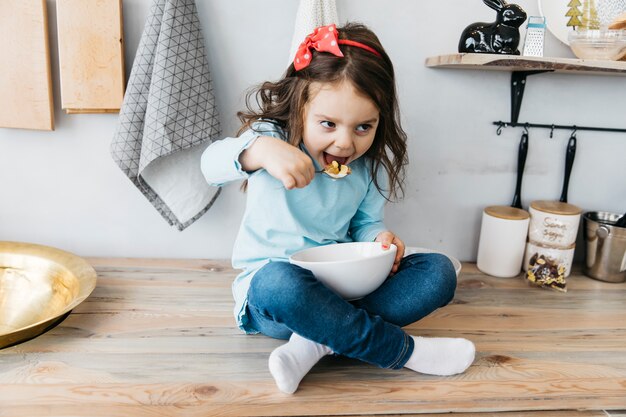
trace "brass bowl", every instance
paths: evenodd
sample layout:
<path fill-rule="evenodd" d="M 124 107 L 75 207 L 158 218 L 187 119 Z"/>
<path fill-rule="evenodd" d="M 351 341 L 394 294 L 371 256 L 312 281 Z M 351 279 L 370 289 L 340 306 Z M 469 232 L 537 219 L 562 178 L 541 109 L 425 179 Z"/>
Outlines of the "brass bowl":
<path fill-rule="evenodd" d="M 0 241 L 0 349 L 17 344 L 38 336 L 61 322 L 70 312 L 90 295 L 96 284 L 96 271 L 83 259 L 70 253 L 54 248 L 36 244 Z"/>

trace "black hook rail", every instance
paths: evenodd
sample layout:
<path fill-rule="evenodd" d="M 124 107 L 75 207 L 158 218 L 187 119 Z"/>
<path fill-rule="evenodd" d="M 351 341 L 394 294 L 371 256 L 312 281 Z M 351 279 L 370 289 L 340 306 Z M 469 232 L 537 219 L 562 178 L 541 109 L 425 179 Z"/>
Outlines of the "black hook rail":
<path fill-rule="evenodd" d="M 542 128 L 551 130 L 550 135 L 551 139 L 553 136 L 553 131 L 556 129 L 562 130 L 579 131 L 581 130 L 590 131 L 613 132 L 626 133 L 626 129 L 618 128 L 591 127 L 587 126 L 569 125 L 542 124 L 523 122 L 515 122 L 517 123 L 500 121 L 494 121 L 493 124 L 498 126 L 497 135 L 501 135 L 503 128 L 512 127 L 522 127 L 526 129 L 531 128 Z"/>

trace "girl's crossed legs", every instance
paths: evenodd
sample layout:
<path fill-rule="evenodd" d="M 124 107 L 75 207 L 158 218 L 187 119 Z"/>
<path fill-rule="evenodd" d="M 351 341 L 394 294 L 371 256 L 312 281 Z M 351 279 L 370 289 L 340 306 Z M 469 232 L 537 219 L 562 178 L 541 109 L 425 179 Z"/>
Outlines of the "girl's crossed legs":
<path fill-rule="evenodd" d="M 320 358 L 332 352 L 367 362 L 383 368 L 397 369 L 405 367 L 424 373 L 447 375 L 463 372 L 474 360 L 474 345 L 465 339 L 438 338 L 429 339 L 410 336 L 400 328 L 422 318 L 451 301 L 456 287 L 456 274 L 449 258 L 439 254 L 413 254 L 403 259 L 397 272 L 391 276 L 374 292 L 359 300 L 348 302 L 316 279 L 310 271 L 285 262 L 270 262 L 255 274 L 248 292 L 248 330 L 257 331 L 274 338 L 291 339 L 288 343 L 276 349 L 270 357 L 270 370 L 281 390 L 290 393 L 295 391 L 301 379 Z"/>

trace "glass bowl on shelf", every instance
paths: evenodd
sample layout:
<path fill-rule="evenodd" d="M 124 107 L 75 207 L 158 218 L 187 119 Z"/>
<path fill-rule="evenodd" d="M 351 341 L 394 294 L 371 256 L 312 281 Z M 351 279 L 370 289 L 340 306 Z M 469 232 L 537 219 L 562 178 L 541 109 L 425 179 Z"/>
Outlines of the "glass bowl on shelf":
<path fill-rule="evenodd" d="M 626 30 L 577 30 L 570 32 L 568 37 L 569 45 L 573 52 L 578 58 L 596 60 L 619 60 L 626 55 Z"/>

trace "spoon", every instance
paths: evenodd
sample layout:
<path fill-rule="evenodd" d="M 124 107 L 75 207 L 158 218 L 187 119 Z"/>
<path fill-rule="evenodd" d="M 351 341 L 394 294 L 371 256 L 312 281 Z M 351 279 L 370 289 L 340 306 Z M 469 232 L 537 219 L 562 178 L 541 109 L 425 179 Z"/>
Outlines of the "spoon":
<path fill-rule="evenodd" d="M 351 173 L 351 170 L 349 166 L 340 164 L 334 160 L 332 163 L 326 166 L 323 170 L 315 171 L 315 173 L 323 173 L 329 176 L 334 179 L 340 179 L 345 177 Z"/>
<path fill-rule="evenodd" d="M 328 172 L 324 170 L 319 170 L 321 171 L 315 171 L 315 173 L 323 173 L 334 179 L 340 179 L 345 177 L 350 174 L 346 173 L 343 173 L 335 174 Z"/>

